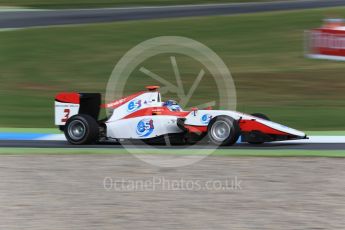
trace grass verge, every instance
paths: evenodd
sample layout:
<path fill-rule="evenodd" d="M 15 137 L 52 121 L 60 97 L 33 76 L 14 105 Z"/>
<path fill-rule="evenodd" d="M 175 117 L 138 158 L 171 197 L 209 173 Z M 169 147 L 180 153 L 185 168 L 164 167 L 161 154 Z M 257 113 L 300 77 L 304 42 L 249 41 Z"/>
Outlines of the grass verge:
<path fill-rule="evenodd" d="M 303 55 L 303 36 L 304 30 L 319 26 L 326 15 L 345 17 L 345 8 L 334 8 L 228 16 L 184 18 L 177 19 L 121 22 L 116 23 L 40 28 L 1 32 L 0 41 L 0 108 L 0 127 L 53 127 L 53 102 L 55 94 L 62 91 L 97 92 L 104 93 L 108 79 L 117 61 L 132 47 L 149 38 L 166 35 L 182 36 L 191 38 L 201 42 L 215 51 L 224 61 L 231 71 L 237 88 L 238 110 L 247 113 L 261 112 L 266 114 L 273 120 L 288 126 L 303 130 L 344 130 L 345 124 L 343 117 L 345 113 L 344 75 L 345 69 L 344 63 L 331 61 L 306 59 Z M 206 71 L 203 81 L 197 89 L 188 105 L 191 106 L 218 99 L 214 93 L 216 86 L 213 77 Z M 203 65 L 190 58 L 175 55 L 186 90 L 190 88 Z M 150 58 L 141 65 L 171 82 L 175 81 L 169 57 L 170 54 Z M 127 94 L 142 90 L 145 85 L 158 83 L 137 70 L 132 73 L 125 90 Z M 177 97 L 172 93 L 163 95 L 164 99 Z"/>
<path fill-rule="evenodd" d="M 0 134 L 1 132 L 8 133 L 32 133 L 49 134 L 62 134 L 62 132 L 57 129 L 59 128 L 10 128 L 6 127 L 4 128 L 0 128 Z"/>

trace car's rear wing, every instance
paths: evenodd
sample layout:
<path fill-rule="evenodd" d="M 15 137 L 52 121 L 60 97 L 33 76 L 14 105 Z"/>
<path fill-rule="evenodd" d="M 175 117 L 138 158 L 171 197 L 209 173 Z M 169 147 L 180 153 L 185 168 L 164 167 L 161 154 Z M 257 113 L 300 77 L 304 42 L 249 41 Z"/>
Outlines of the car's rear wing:
<path fill-rule="evenodd" d="M 57 94 L 55 98 L 55 125 L 64 126 L 68 119 L 74 115 L 79 114 L 87 114 L 98 120 L 100 110 L 101 98 L 101 93 L 85 93 L 67 92 L 63 92 Z"/>

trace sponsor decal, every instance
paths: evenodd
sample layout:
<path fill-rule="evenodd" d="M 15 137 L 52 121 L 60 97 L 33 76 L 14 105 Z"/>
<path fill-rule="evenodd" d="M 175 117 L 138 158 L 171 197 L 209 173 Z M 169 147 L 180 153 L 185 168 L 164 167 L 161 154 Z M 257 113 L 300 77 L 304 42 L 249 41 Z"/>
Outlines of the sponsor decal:
<path fill-rule="evenodd" d="M 136 131 L 140 138 L 141 137 L 146 137 L 150 135 L 153 131 L 154 129 L 153 120 L 148 118 L 140 121 L 139 122 L 137 125 L 137 127 Z"/>
<path fill-rule="evenodd" d="M 120 99 L 118 100 L 117 100 L 111 103 L 105 105 L 106 108 L 110 108 L 114 107 L 112 108 L 117 108 L 117 107 L 127 101 L 125 100 L 127 99 Z"/>
<path fill-rule="evenodd" d="M 127 111 L 129 112 L 133 112 L 139 109 L 142 105 L 141 100 L 136 100 L 138 99 L 134 100 L 133 100 L 128 103 Z"/>
<path fill-rule="evenodd" d="M 206 124 L 208 124 L 212 118 L 212 115 L 208 114 L 204 114 L 201 118 L 201 123 Z"/>

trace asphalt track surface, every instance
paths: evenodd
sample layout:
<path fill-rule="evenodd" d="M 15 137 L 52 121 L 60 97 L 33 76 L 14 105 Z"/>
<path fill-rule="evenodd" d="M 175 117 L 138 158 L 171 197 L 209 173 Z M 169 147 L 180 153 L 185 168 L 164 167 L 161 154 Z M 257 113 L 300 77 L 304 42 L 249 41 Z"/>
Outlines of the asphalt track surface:
<path fill-rule="evenodd" d="M 282 143 L 277 142 L 273 143 L 267 143 L 260 145 L 253 145 L 244 143 L 242 144 L 235 144 L 234 146 L 222 147 L 218 147 L 221 149 L 244 149 L 261 150 L 259 149 L 270 150 L 294 149 L 299 150 L 345 150 L 345 143 L 329 143 L 331 144 L 323 143 L 303 143 L 299 144 L 295 143 Z M 21 148 L 76 148 L 83 149 L 87 148 L 98 149 L 120 149 L 125 147 L 119 144 L 109 144 L 87 145 L 72 145 L 65 141 L 53 141 L 39 140 L 35 141 L 7 140 L 0 140 L 0 147 Z M 162 145 L 153 145 L 152 148 L 161 149 L 183 149 L 189 146 L 184 145 L 166 146 Z M 135 144 L 130 146 L 130 148 L 150 148 L 150 146 L 146 145 Z M 207 148 L 207 146 L 203 145 L 195 145 L 191 147 L 194 149 L 200 149 Z M 126 144 L 126 149 L 128 146 Z"/>
<path fill-rule="evenodd" d="M 116 8 L 82 9 L 54 10 L 21 11 L 5 12 L 0 12 L 0 28 L 20 28 L 42 26 L 94 23 L 135 20 L 169 18 L 198 16 L 221 15 L 262 12 L 271 11 L 292 10 L 328 7 L 345 6 L 345 0 L 301 0 L 297 1 L 282 1 L 258 3 L 219 4 L 176 6 L 146 7 Z"/>

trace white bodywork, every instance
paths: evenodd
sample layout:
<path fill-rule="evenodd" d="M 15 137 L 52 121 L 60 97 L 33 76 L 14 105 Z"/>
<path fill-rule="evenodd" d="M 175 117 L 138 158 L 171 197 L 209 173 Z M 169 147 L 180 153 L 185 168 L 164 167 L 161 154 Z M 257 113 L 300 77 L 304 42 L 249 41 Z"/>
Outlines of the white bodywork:
<path fill-rule="evenodd" d="M 142 94 L 128 102 L 120 106 L 114 110 L 112 115 L 106 123 L 107 129 L 107 137 L 119 139 L 146 139 L 171 133 L 178 133 L 183 131 L 177 126 L 176 122 L 178 117 L 174 116 L 158 115 L 146 116 L 142 116 L 122 119 L 126 116 L 132 113 L 146 108 L 153 107 L 161 107 L 162 103 L 160 100 L 160 96 L 159 92 L 147 92 Z M 145 122 L 144 129 L 146 130 L 140 130 L 140 123 L 141 125 Z M 149 127 L 149 124 L 147 124 L 151 119 L 153 123 L 153 127 Z"/>
<path fill-rule="evenodd" d="M 161 107 L 162 105 L 159 92 L 147 92 L 138 96 L 115 109 L 114 110 L 112 115 L 106 123 L 107 128 L 107 132 L 106 136 L 109 138 L 122 139 L 147 139 L 168 134 L 184 132 L 177 125 L 177 119 L 181 117 L 170 115 L 150 115 L 146 114 L 141 116 L 137 116 L 130 118 L 125 118 L 126 116 L 149 107 Z M 276 130 L 289 134 L 301 137 L 305 137 L 305 133 L 299 131 L 279 124 L 242 113 L 233 111 L 219 110 L 195 110 L 197 111 L 192 111 L 186 116 L 185 125 L 198 126 L 207 126 L 210 120 L 215 117 L 221 115 L 229 116 L 236 120 L 242 119 L 249 120 L 255 119 L 257 121 Z"/>
<path fill-rule="evenodd" d="M 221 115 L 226 115 L 236 120 L 242 119 L 247 120 L 253 120 L 253 119 L 257 121 L 276 130 L 297 136 L 301 136 L 302 138 L 306 134 L 302 132 L 295 129 L 290 128 L 274 122 L 262 119 L 246 114 L 234 111 L 222 110 L 198 110 L 194 112 L 191 112 L 186 118 L 185 124 L 188 125 L 203 126 L 203 125 L 207 126 L 210 120 L 215 117 Z M 201 118 L 205 117 L 205 116 L 209 118 L 204 122 L 203 123 L 204 119 Z"/>
<path fill-rule="evenodd" d="M 66 103 L 60 102 L 55 101 L 55 125 L 65 125 L 66 121 L 72 116 L 78 114 L 78 113 L 80 106 L 79 104 L 70 103 Z"/>
<path fill-rule="evenodd" d="M 178 118 L 174 116 L 156 115 L 154 116 L 145 116 L 126 119 L 122 120 L 118 120 L 110 123 L 106 123 L 107 125 L 107 136 L 113 138 L 122 139 L 120 138 L 129 139 L 145 139 L 160 136 L 166 134 L 179 133 L 183 131 L 178 127 L 176 123 Z M 140 126 L 144 123 L 144 131 L 140 131 Z M 152 120 L 153 128 L 149 124 L 150 120 Z"/>
<path fill-rule="evenodd" d="M 157 92 L 147 92 L 138 96 L 124 104 L 115 109 L 114 108 L 113 114 L 107 122 L 108 123 L 112 122 L 117 121 L 132 113 L 137 111 L 143 109 L 150 107 L 158 107 L 162 106 L 162 104 L 159 99 L 160 99 L 160 94 Z"/>

